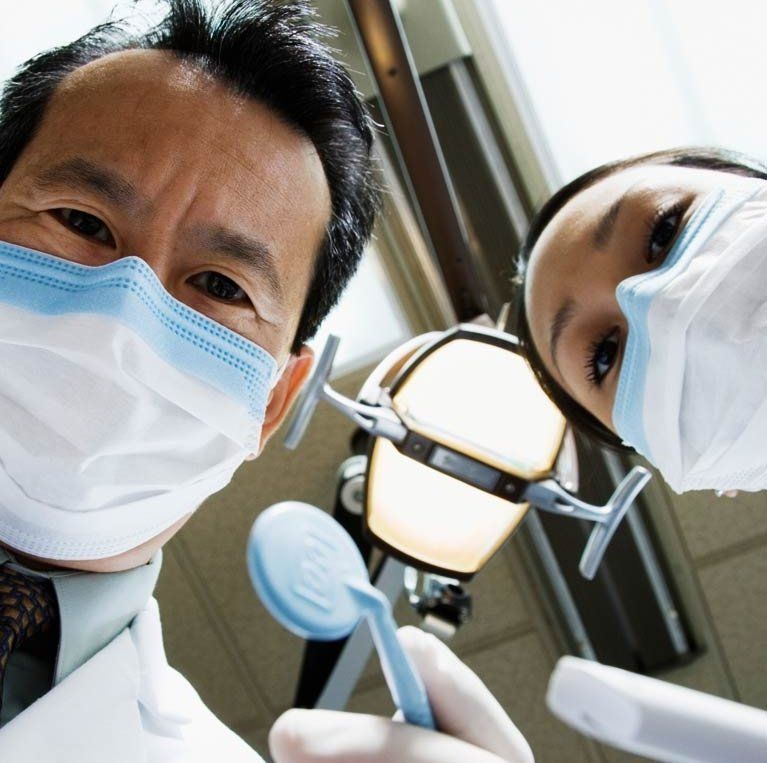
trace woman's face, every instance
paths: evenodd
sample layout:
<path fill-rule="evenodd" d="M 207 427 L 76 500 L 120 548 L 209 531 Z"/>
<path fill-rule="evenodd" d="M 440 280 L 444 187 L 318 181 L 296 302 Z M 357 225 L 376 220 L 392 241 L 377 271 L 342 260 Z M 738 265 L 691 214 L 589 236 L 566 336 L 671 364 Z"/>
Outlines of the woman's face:
<path fill-rule="evenodd" d="M 567 393 L 613 431 L 612 412 L 627 335 L 627 324 L 616 299 L 616 287 L 623 280 L 659 266 L 698 204 L 714 189 L 742 184 L 745 179 L 734 174 L 708 170 L 657 165 L 644 165 L 617 172 L 575 195 L 552 219 L 532 250 L 526 278 L 525 300 L 532 339 L 546 368 Z"/>

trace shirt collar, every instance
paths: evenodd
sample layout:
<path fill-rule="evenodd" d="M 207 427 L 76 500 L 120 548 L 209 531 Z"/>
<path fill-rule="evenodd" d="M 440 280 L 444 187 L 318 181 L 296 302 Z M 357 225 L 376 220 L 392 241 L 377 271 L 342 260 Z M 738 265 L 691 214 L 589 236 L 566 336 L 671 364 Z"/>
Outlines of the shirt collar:
<path fill-rule="evenodd" d="M 60 637 L 55 667 L 53 685 L 57 684 L 82 665 L 110 642 L 123 630 L 130 625 L 135 616 L 145 607 L 155 587 L 162 563 L 162 552 L 158 551 L 148 563 L 132 569 L 117 572 L 101 573 L 72 570 L 32 570 L 16 559 L 11 551 L 0 547 L 0 565 L 7 562 L 9 566 L 26 574 L 50 579 L 56 593 L 60 618 Z"/>

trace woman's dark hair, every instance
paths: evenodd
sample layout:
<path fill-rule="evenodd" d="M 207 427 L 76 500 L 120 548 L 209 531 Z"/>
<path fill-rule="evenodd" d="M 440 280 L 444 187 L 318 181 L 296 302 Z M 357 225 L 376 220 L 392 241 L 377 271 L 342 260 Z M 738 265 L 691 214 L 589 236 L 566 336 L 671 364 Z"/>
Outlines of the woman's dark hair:
<path fill-rule="evenodd" d="M 371 157 L 373 134 L 371 120 L 348 75 L 322 40 L 331 33 L 315 21 L 315 15 L 308 0 L 233 0 L 212 6 L 207 0 L 163 0 L 168 9 L 165 18 L 151 30 L 136 34 L 118 20 L 97 26 L 73 42 L 39 54 L 22 65 L 0 93 L 0 185 L 4 182 L 20 155 L 36 133 L 55 90 L 69 73 L 108 54 L 136 49 L 165 50 L 200 67 L 228 85 L 234 92 L 261 102 L 275 111 L 287 124 L 311 140 L 321 160 L 330 191 L 332 210 L 294 341 L 293 350 L 312 337 L 354 273 L 372 229 L 381 198 Z"/>
<path fill-rule="evenodd" d="M 625 449 L 620 438 L 577 402 L 564 390 L 547 370 L 532 339 L 524 298 L 524 279 L 532 251 L 544 230 L 560 210 L 577 194 L 605 178 L 623 170 L 644 165 L 664 165 L 708 169 L 767 180 L 767 165 L 740 153 L 717 148 L 699 147 L 682 147 L 644 154 L 602 165 L 583 174 L 560 189 L 547 201 L 535 216 L 520 249 L 517 264 L 517 279 L 520 285 L 516 331 L 528 361 L 538 381 L 548 396 L 572 424 L 581 432 L 612 448 Z"/>

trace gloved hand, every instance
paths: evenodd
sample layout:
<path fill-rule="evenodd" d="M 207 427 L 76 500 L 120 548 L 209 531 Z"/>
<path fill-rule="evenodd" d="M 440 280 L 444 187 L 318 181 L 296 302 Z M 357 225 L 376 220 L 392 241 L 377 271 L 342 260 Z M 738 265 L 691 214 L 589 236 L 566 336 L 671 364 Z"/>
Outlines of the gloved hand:
<path fill-rule="evenodd" d="M 275 763 L 492 763 L 533 763 L 533 754 L 525 739 L 480 679 L 435 637 L 411 626 L 399 629 L 399 638 L 412 659 L 425 684 L 439 732 L 380 717 L 321 710 L 289 710 L 279 718 L 271 730 L 269 741 Z"/>

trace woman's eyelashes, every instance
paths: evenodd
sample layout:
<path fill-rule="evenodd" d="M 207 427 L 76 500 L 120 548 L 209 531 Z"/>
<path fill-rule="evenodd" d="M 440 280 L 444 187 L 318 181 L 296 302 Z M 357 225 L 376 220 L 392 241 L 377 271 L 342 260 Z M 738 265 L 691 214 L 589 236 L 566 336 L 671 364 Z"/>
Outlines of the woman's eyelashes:
<path fill-rule="evenodd" d="M 679 231 L 686 204 L 682 200 L 671 205 L 659 208 L 649 222 L 647 239 L 645 247 L 645 260 L 652 265 L 660 264 L 669 250 Z"/>
<path fill-rule="evenodd" d="M 107 225 L 96 216 L 76 209 L 68 208 L 59 208 L 51 211 L 55 218 L 64 226 L 80 236 L 114 247 L 115 240 Z"/>
<path fill-rule="evenodd" d="M 603 381 L 614 365 L 619 353 L 620 343 L 619 330 L 616 326 L 590 345 L 585 366 L 587 372 L 586 377 L 590 384 L 597 387 L 601 387 Z"/>

